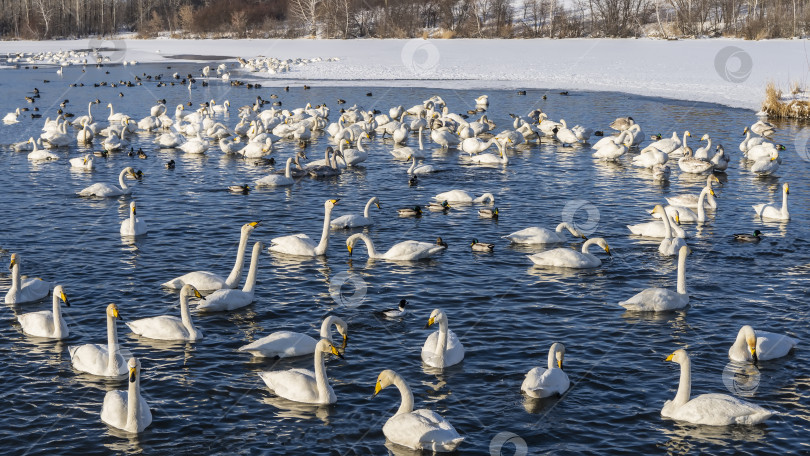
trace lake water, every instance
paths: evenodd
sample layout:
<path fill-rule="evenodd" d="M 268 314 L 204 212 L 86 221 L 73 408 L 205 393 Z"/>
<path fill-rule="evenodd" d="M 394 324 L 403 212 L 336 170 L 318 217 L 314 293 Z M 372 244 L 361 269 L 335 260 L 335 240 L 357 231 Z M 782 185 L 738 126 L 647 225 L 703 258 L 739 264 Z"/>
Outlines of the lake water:
<path fill-rule="evenodd" d="M 456 150 L 443 151 L 426 139 L 430 162 L 450 168 L 448 172 L 419 178 L 418 186 L 408 187 L 407 164 L 392 160 L 390 139 L 373 138 L 366 166 L 330 180 L 303 179 L 290 188 L 258 190 L 242 196 L 225 191 L 228 185 L 250 183 L 281 166 L 299 148 L 294 141 L 276 143 L 276 168 L 226 157 L 214 146 L 202 157 L 156 148 L 151 134 L 132 135 L 131 144 L 150 155 L 145 161 L 120 152 L 96 161 L 95 173 L 70 171 L 66 158 L 87 152 L 72 145 L 58 162 L 36 165 L 4 145 L 0 149 L 0 246 L 23 257 L 23 272 L 63 285 L 72 305 L 64 310 L 72 335 L 65 342 L 38 341 L 23 335 L 14 315 L 50 307 L 50 301 L 13 308 L 4 304 L 0 329 L 0 399 L 6 404 L 0 423 L 0 453 L 33 455 L 58 453 L 243 454 L 413 454 L 386 442 L 381 425 L 398 409 L 400 398 L 393 386 L 370 400 L 378 373 L 393 368 L 411 384 L 417 408 L 429 408 L 443 415 L 466 438 L 458 453 L 498 454 L 497 442 L 512 438 L 502 449 L 505 455 L 524 445 L 529 454 L 651 454 L 655 453 L 778 454 L 807 451 L 810 373 L 806 357 L 808 278 L 808 164 L 793 144 L 801 126 L 784 124 L 775 139 L 788 147 L 777 175 L 758 179 L 742 164 L 738 148 L 743 128 L 756 120 L 751 112 L 713 105 L 603 93 L 514 92 L 459 89 L 321 87 L 283 81 L 252 90 L 215 81 L 190 93 L 185 86 L 93 87 L 93 82 L 133 80 L 135 74 L 199 73 L 202 63 L 68 68 L 60 80 L 52 68 L 3 70 L 0 113 L 28 104 L 22 98 L 38 86 L 43 118 L 0 127 L 0 143 L 9 144 L 35 135 L 64 98 L 72 112 L 83 115 L 88 101 L 99 98 L 94 115 L 105 118 L 107 103 L 139 120 L 159 98 L 167 98 L 170 114 L 178 103 L 231 100 L 230 127 L 238 121 L 235 108 L 276 93 L 286 109 L 325 102 L 331 107 L 330 122 L 338 120 L 337 98 L 385 111 L 395 105 L 412 106 L 434 94 L 442 96 L 454 112 L 466 112 L 482 92 L 490 95 L 489 117 L 500 131 L 512 126 L 508 114 L 542 108 L 550 117 L 605 130 L 616 116 L 633 115 L 646 134 L 692 131 L 692 147 L 707 132 L 734 157 L 719 189 L 718 210 L 701 229 L 686 223 L 693 253 L 686 262 L 691 305 L 686 311 L 652 315 L 629 314 L 616 304 L 648 286 L 675 287 L 676 260 L 657 255 L 658 242 L 631 237 L 625 225 L 649 220 L 648 211 L 666 196 L 699 191 L 706 179 L 684 176 L 675 166 L 670 184 L 656 185 L 648 172 L 630 166 L 631 152 L 617 163 L 597 162 L 586 147 L 563 147 L 549 140 L 510 151 L 508 167 L 465 166 Z M 73 371 L 67 346 L 106 341 L 104 307 L 114 301 L 126 320 L 179 312 L 178 295 L 160 288 L 162 282 L 195 269 L 227 274 L 233 264 L 241 224 L 262 219 L 249 244 L 292 233 L 321 234 L 324 199 L 341 198 L 333 214 L 360 213 L 369 197 L 379 196 L 383 209 L 371 211 L 376 224 L 367 231 L 381 249 L 407 239 L 431 242 L 441 235 L 450 248 L 433 260 L 408 264 L 368 262 L 362 246 L 349 258 L 343 230 L 332 235 L 326 257 L 299 261 L 264 252 L 260 260 L 255 304 L 235 312 L 193 316 L 206 339 L 194 344 L 149 343 L 119 324 L 120 343 L 142 361 L 142 391 L 152 410 L 154 423 L 137 437 L 118 434 L 99 420 L 105 391 L 126 388 L 126 382 L 102 381 Z M 728 393 L 723 376 L 729 348 L 742 324 L 793 336 L 803 342 L 789 357 L 760 364 L 759 378 L 750 400 L 778 413 L 762 426 L 698 427 L 661 418 L 660 409 L 677 389 L 679 369 L 663 359 L 677 348 L 687 348 L 693 359 L 693 395 L 711 392 Z M 283 328 L 316 335 L 322 319 L 332 313 L 349 321 L 349 340 L 345 360 L 329 358 L 326 369 L 339 401 L 330 407 L 303 406 L 278 398 L 261 382 L 259 371 L 312 366 L 312 359 L 258 360 L 235 350 L 243 344 Z M 580 271 L 537 269 L 525 256 L 541 249 L 511 247 L 501 236 L 533 225 L 553 228 L 573 212 L 573 220 L 609 242 L 612 254 L 599 269 Z M 139 215 L 149 222 L 149 235 L 122 243 L 118 225 L 128 214 L 129 197 L 89 200 L 75 194 L 93 182 L 113 182 L 126 165 L 144 170 L 143 181 L 133 182 Z M 433 308 L 442 308 L 467 350 L 463 363 L 440 372 L 423 366 L 419 352 L 431 330 L 423 329 Z M 565 368 L 573 384 L 564 398 L 528 402 L 519 390 L 526 371 L 545 362 L 552 342 L 566 344 Z M 452 189 L 494 193 L 500 220 L 478 218 L 476 206 L 456 206 L 446 214 L 427 212 L 419 219 L 397 217 L 396 208 L 428 203 L 433 195 Z M 781 200 L 781 183 L 790 182 L 792 221 L 783 224 L 758 221 L 750 205 Z M 360 306 L 345 306 L 332 298 L 330 285 L 348 297 L 354 290 L 339 286 L 348 277 L 366 293 Z M 383 319 L 374 311 L 394 307 L 404 297 L 411 311 L 402 319 Z M 759 229 L 768 236 L 758 244 L 735 244 L 731 234 Z M 497 244 L 493 254 L 473 254 L 468 246 L 472 238 Z M 310 159 L 321 159 L 328 139 L 319 135 L 306 150 Z M 3 266 L 0 287 L 4 294 L 12 279 Z M 173 171 L 163 167 L 170 158 L 178 163 Z"/>

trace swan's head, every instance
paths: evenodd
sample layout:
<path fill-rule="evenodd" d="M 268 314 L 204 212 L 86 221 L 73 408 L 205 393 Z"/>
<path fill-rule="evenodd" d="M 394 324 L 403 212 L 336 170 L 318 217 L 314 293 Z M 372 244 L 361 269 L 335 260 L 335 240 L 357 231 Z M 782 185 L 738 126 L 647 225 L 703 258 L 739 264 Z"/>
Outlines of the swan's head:
<path fill-rule="evenodd" d="M 325 339 L 321 339 L 316 346 L 316 350 L 325 353 L 330 353 L 337 356 L 342 359 L 345 357 L 340 352 L 329 340 Z"/>
<path fill-rule="evenodd" d="M 708 141 L 710 138 L 708 134 L 704 134 L 701 138 L 700 140 L 703 141 Z"/>
<path fill-rule="evenodd" d="M 604 249 L 605 252 L 610 256 L 612 256 L 610 252 L 610 248 L 606 240 L 602 238 L 596 238 L 594 239 L 593 239 L 597 245 Z"/>
<path fill-rule="evenodd" d="M 332 209 L 338 204 L 339 200 L 340 199 L 332 199 L 325 201 L 324 206 L 325 204 L 325 208 L 330 210 Z"/>
<path fill-rule="evenodd" d="M 130 203 L 130 209 L 132 214 L 135 215 L 136 215 L 136 204 L 134 201 Z"/>
<path fill-rule="evenodd" d="M 393 370 L 388 369 L 381 372 L 378 377 L 375 387 L 374 395 L 372 397 L 376 396 L 381 390 L 391 385 L 398 376 Z"/>
<path fill-rule="evenodd" d="M 789 187 L 788 183 L 785 183 L 783 186 L 783 190 L 785 194 L 789 194 Z"/>
<path fill-rule="evenodd" d="M 687 353 L 684 349 L 678 349 L 667 357 L 664 361 L 671 361 L 680 364 L 684 363 L 689 361 L 689 357 Z"/>
<path fill-rule="evenodd" d="M 746 126 L 744 129 L 743 134 L 744 135 L 748 133 L 749 131 L 749 127 Z"/>
<path fill-rule="evenodd" d="M 355 245 L 357 241 L 361 236 L 361 235 L 362 234 L 358 233 L 348 237 L 346 243 L 350 256 L 351 256 Z"/>
<path fill-rule="evenodd" d="M 756 364 L 758 361 L 756 350 L 757 339 L 755 330 L 749 325 L 746 325 L 741 328 L 739 332 L 744 338 L 749 350 L 751 353 L 753 362 Z"/>
<path fill-rule="evenodd" d="M 446 324 L 446 314 L 440 309 L 433 310 L 427 323 L 425 327 L 426 329 L 433 325 L 433 324 L 445 322 Z"/>
<path fill-rule="evenodd" d="M 348 327 L 346 321 L 336 316 L 329 317 L 331 324 L 334 324 L 337 330 L 342 337 L 342 344 L 340 350 L 345 352 L 345 349 L 347 345 L 348 335 Z"/>
<path fill-rule="evenodd" d="M 70 303 L 68 299 L 65 294 L 63 287 L 61 285 L 57 285 L 53 290 L 53 295 L 60 299 L 64 302 L 66 306 L 70 307 Z"/>
<path fill-rule="evenodd" d="M 185 284 L 181 290 L 181 295 L 190 297 L 194 297 L 202 300 L 202 296 L 198 290 L 191 284 Z"/>
<path fill-rule="evenodd" d="M 118 310 L 117 306 L 113 303 L 112 303 L 107 306 L 106 313 L 108 317 L 116 318 L 120 318 L 119 310 Z"/>
<path fill-rule="evenodd" d="M 559 369 L 563 369 L 563 364 L 565 352 L 565 346 L 561 343 L 554 343 L 550 348 L 550 352 L 554 354 L 554 358 Z"/>
<path fill-rule="evenodd" d="M 108 103 L 107 107 L 110 108 L 111 108 L 114 106 L 110 103 Z"/>
<path fill-rule="evenodd" d="M 381 210 L 381 206 L 379 201 L 378 198 L 375 197 L 374 200 L 374 204 L 375 204 L 377 208 Z"/>
<path fill-rule="evenodd" d="M 658 204 L 660 205 L 656 205 L 651 212 L 651 215 L 658 214 L 665 215 L 665 211 L 662 205 Z"/>
<path fill-rule="evenodd" d="M 687 131 L 686 130 L 684 134 L 686 137 L 690 137 L 692 136 L 690 132 L 688 130 Z"/>
<path fill-rule="evenodd" d="M 129 383 L 135 383 L 139 375 L 140 365 L 139 361 L 135 358 L 130 358 L 127 364 L 129 372 Z"/>
<path fill-rule="evenodd" d="M 16 265 L 19 265 L 19 257 L 17 253 L 13 253 L 11 256 L 10 262 L 9 269 L 14 269 L 12 268 Z"/>
<path fill-rule="evenodd" d="M 770 161 L 774 161 L 778 159 L 779 157 L 779 155 L 778 150 L 772 151 Z"/>
<path fill-rule="evenodd" d="M 241 229 L 241 232 L 246 234 L 250 233 L 257 227 L 261 224 L 262 220 L 257 221 L 244 224 Z"/>

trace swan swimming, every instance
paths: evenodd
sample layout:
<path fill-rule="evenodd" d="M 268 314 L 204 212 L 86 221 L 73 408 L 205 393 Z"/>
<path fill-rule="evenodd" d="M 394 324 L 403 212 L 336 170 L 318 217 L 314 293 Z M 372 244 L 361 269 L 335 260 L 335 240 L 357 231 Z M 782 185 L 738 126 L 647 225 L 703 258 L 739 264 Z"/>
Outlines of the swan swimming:
<path fill-rule="evenodd" d="M 20 304 L 38 301 L 46 297 L 50 292 L 51 284 L 39 278 L 31 278 L 22 279 L 20 273 L 20 256 L 16 253 L 12 253 L 10 260 L 9 268 L 12 272 L 12 279 L 11 286 L 5 296 L 5 304 Z"/>
<path fill-rule="evenodd" d="M 69 330 L 65 321 L 61 314 L 60 301 L 64 302 L 67 307 L 71 306 L 61 285 L 57 285 L 53 290 L 52 311 L 41 311 L 25 313 L 16 317 L 22 328 L 23 333 L 32 336 L 59 340 L 66 339 L 69 335 Z"/>
<path fill-rule="evenodd" d="M 127 364 L 129 372 L 128 391 L 108 391 L 105 395 L 101 412 L 101 421 L 113 427 L 131 433 L 139 433 L 146 429 L 152 422 L 152 415 L 148 404 L 142 396 L 140 390 L 141 364 L 136 358 L 130 358 Z"/>
<path fill-rule="evenodd" d="M 174 316 L 164 315 L 140 319 L 126 323 L 129 328 L 134 333 L 150 339 L 175 341 L 179 340 L 188 341 L 197 341 L 203 339 L 203 333 L 194 326 L 189 309 L 188 301 L 190 297 L 201 299 L 202 297 L 198 290 L 191 284 L 185 284 L 180 291 L 180 319 Z"/>
<path fill-rule="evenodd" d="M 533 398 L 543 398 L 555 395 L 561 395 L 567 391 L 570 386 L 570 381 L 567 374 L 563 370 L 563 363 L 565 351 L 565 346 L 561 343 L 553 343 L 549 350 L 547 368 L 539 367 L 535 367 L 527 373 L 521 387 L 521 391 Z"/>
<path fill-rule="evenodd" d="M 337 398 L 328 380 L 326 373 L 324 354 L 330 353 L 343 359 L 343 356 L 331 342 L 322 338 L 316 345 L 314 355 L 314 372 L 306 369 L 296 368 L 283 371 L 268 371 L 259 373 L 260 377 L 271 390 L 278 396 L 292 401 L 313 404 L 331 404 L 336 402 Z"/>
<path fill-rule="evenodd" d="M 69 354 L 71 358 L 72 365 L 75 370 L 93 375 L 120 379 L 124 379 L 128 374 L 128 369 L 125 361 L 119 352 L 116 322 L 120 317 L 116 304 L 109 304 L 106 309 L 107 335 L 107 345 L 95 344 L 87 344 L 69 347 Z"/>
<path fill-rule="evenodd" d="M 238 351 L 251 353 L 254 357 L 284 358 L 302 356 L 313 354 L 319 341 L 303 333 L 288 331 L 278 331 L 238 348 Z M 330 341 L 334 344 L 331 334 L 331 329 L 333 325 L 342 337 L 341 351 L 346 348 L 348 333 L 348 327 L 344 320 L 336 316 L 330 315 L 323 320 L 320 330 L 320 339 L 325 339 Z"/>
<path fill-rule="evenodd" d="M 123 236 L 139 236 L 147 233 L 148 229 L 145 220 L 141 219 L 136 216 L 136 204 L 133 200 L 130 204 L 130 217 L 121 222 L 120 233 Z"/>
<path fill-rule="evenodd" d="M 785 335 L 761 331 L 755 331 L 749 324 L 741 327 L 734 343 L 729 350 L 729 357 L 732 361 L 743 362 L 752 362 L 756 364 L 760 361 L 764 361 L 779 358 L 787 355 L 798 343 L 795 339 Z"/>
<path fill-rule="evenodd" d="M 304 233 L 279 237 L 272 239 L 269 250 L 273 252 L 297 256 L 305 256 L 309 257 L 325 255 L 328 245 L 329 238 L 330 218 L 332 210 L 338 203 L 339 199 L 331 199 L 324 202 L 324 223 L 320 242 L 316 245 L 314 241 Z"/>
<path fill-rule="evenodd" d="M 448 329 L 448 322 L 445 312 L 440 309 L 435 309 L 432 312 L 425 328 L 428 328 L 434 324 L 439 323 L 439 330 L 429 335 L 424 344 L 422 349 L 421 356 L 424 363 L 430 367 L 441 368 L 452 366 L 461 362 L 464 357 L 465 351 L 463 346 L 454 332 Z"/>
<path fill-rule="evenodd" d="M 557 248 L 526 256 L 536 265 L 543 266 L 583 269 L 596 268 L 601 266 L 601 260 L 594 255 L 588 252 L 589 248 L 593 245 L 598 245 L 610 256 L 610 249 L 604 238 L 593 238 L 588 240 L 582 245 L 581 252 L 568 248 Z"/>
<path fill-rule="evenodd" d="M 256 242 L 253 247 L 249 272 L 244 286 L 242 290 L 230 289 L 224 288 L 215 291 L 201 300 L 197 309 L 202 312 L 228 311 L 238 309 L 246 306 L 250 304 L 254 301 L 255 293 L 254 289 L 256 284 L 259 255 L 264 246 L 261 242 Z"/>
<path fill-rule="evenodd" d="M 347 238 L 346 245 L 351 256 L 355 245 L 358 240 L 362 240 L 366 245 L 368 255 L 370 259 L 382 259 L 396 261 L 411 261 L 429 258 L 445 250 L 445 246 L 432 243 L 421 242 L 412 240 L 408 240 L 400 242 L 391 247 L 387 252 L 381 253 L 377 252 L 371 238 L 362 233 L 357 233 Z"/>
<path fill-rule="evenodd" d="M 587 239 L 584 234 L 565 221 L 558 225 L 554 231 L 540 227 L 529 227 L 502 237 L 509 240 L 513 243 L 518 244 L 551 244 L 562 243 L 567 240 L 562 234 L 564 230 L 568 230 L 573 236 Z"/>
<path fill-rule="evenodd" d="M 133 178 L 137 178 L 140 176 L 132 167 L 128 167 L 119 172 L 119 187 L 106 183 L 96 183 L 81 190 L 77 195 L 84 197 L 112 197 L 131 194 L 133 189 L 127 186 L 124 177 L 128 175 Z"/>
<path fill-rule="evenodd" d="M 638 293 L 634 296 L 618 304 L 630 311 L 635 311 L 658 312 L 675 310 L 685 308 L 689 303 L 689 295 L 686 289 L 686 285 L 685 268 L 686 258 L 690 251 L 689 246 L 682 246 L 679 251 L 678 255 L 677 282 L 676 292 L 662 288 L 648 288 Z"/>
<path fill-rule="evenodd" d="M 370 217 L 370 209 L 372 205 L 376 205 L 377 209 L 381 209 L 378 197 L 371 197 L 365 206 L 363 215 L 351 214 L 344 215 L 336 218 L 330 222 L 331 229 L 345 229 L 358 227 L 369 226 L 373 224 L 373 222 Z"/>
<path fill-rule="evenodd" d="M 790 215 L 788 209 L 789 184 L 784 182 L 783 186 L 782 201 L 781 208 L 772 203 L 765 203 L 752 206 L 758 216 L 763 219 L 780 220 L 790 220 Z"/>

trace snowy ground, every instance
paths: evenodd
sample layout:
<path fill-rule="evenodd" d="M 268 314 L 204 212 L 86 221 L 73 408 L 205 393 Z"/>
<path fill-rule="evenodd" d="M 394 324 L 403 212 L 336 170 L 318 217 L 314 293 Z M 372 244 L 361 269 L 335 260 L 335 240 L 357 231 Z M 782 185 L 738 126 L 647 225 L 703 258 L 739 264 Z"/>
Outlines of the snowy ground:
<path fill-rule="evenodd" d="M 108 52 L 113 61 L 130 60 L 141 62 L 168 61 L 181 56 L 226 56 L 250 58 L 260 55 L 279 58 L 340 58 L 337 62 L 322 62 L 293 67 L 290 72 L 275 75 L 252 73 L 253 77 L 306 81 L 326 80 L 335 85 L 364 85 L 493 88 L 537 88 L 575 90 L 618 91 L 642 95 L 718 103 L 728 106 L 759 110 L 766 83 L 772 81 L 787 89 L 792 81 L 805 85 L 810 79 L 810 51 L 807 40 L 784 40 L 750 41 L 722 39 L 667 41 L 644 39 L 496 40 L 258 40 L 86 40 L 33 42 L 21 41 L 0 42 L 0 52 L 34 52 L 96 48 L 118 48 L 116 52 Z"/>

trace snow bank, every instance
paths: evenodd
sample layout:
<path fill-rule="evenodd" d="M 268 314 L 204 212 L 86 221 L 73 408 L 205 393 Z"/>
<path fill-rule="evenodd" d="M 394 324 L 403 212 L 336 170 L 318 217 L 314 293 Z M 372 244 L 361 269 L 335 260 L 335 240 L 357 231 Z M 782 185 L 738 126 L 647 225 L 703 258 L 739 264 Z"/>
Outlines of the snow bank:
<path fill-rule="evenodd" d="M 0 42 L 0 53 L 56 51 L 62 49 L 113 48 L 118 50 L 105 52 L 114 61 L 123 59 L 141 62 L 167 62 L 173 56 L 201 56 L 226 56 L 250 58 L 260 55 L 279 58 L 340 58 L 335 62 L 322 62 L 293 68 L 291 72 L 281 74 L 249 73 L 252 78 L 307 81 L 324 80 L 333 85 L 504 88 L 534 88 L 628 92 L 633 94 L 717 103 L 729 106 L 759 110 L 768 80 L 785 87 L 794 82 L 806 83 L 809 75 L 807 40 L 783 40 L 749 41 L 730 39 L 712 39 L 667 41 L 646 39 L 490 40 L 172 40 L 128 40 L 85 40 L 32 42 Z M 234 78 L 247 77 L 236 72 Z"/>

